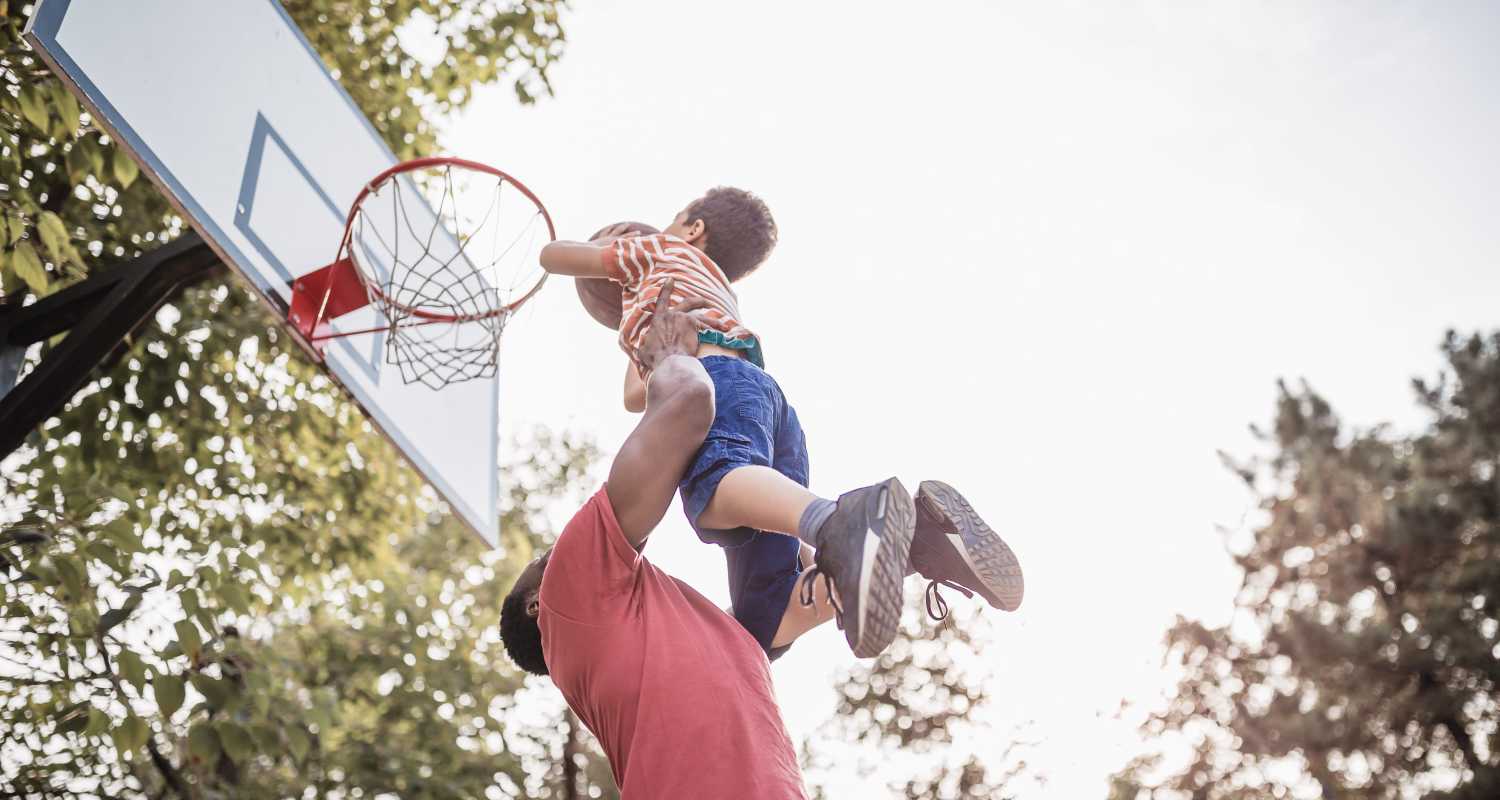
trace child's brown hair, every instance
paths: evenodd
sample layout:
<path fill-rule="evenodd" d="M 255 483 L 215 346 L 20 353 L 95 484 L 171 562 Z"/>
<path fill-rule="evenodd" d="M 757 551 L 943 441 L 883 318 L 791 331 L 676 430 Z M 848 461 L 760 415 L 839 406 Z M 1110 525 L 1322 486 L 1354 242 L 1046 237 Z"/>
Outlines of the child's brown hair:
<path fill-rule="evenodd" d="M 764 262 L 776 244 L 778 233 L 776 224 L 765 202 L 751 192 L 731 187 L 715 187 L 686 208 L 686 221 L 703 220 L 707 234 L 706 253 L 720 268 L 731 281 L 736 281 L 752 272 Z"/>

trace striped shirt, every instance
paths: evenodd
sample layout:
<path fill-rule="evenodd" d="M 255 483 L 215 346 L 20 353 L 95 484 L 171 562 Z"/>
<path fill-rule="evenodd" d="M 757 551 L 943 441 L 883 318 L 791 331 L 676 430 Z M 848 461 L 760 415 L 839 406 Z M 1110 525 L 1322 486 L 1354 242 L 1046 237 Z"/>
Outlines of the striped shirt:
<path fill-rule="evenodd" d="M 620 346 L 645 374 L 636 352 L 648 332 L 662 285 L 668 277 L 675 279 L 671 303 L 675 304 L 690 298 L 700 298 L 709 302 L 709 307 L 692 312 L 705 329 L 699 339 L 746 349 L 756 340 L 755 334 L 742 324 L 736 296 L 722 270 L 703 252 L 680 238 L 665 234 L 621 238 L 603 251 L 603 263 L 607 276 L 622 285 L 623 316 L 619 334 Z M 759 355 L 757 346 L 751 352 Z"/>

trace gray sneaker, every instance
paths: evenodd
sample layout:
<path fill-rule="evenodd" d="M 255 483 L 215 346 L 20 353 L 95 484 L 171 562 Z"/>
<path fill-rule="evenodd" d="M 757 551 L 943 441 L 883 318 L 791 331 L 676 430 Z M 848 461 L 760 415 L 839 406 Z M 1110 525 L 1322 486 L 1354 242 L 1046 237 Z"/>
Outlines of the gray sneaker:
<path fill-rule="evenodd" d="M 902 590 L 915 524 L 915 508 L 910 494 L 896 477 L 877 484 L 841 494 L 836 509 L 821 528 L 813 567 L 803 575 L 801 602 L 809 606 L 813 601 L 814 578 L 821 576 L 831 587 L 830 597 L 839 623 L 856 657 L 876 657 L 895 639 L 903 604 Z"/>
<path fill-rule="evenodd" d="M 925 481 L 920 484 L 916 500 L 917 515 L 916 532 L 910 551 L 909 570 L 919 573 L 930 581 L 927 591 L 928 614 L 937 619 L 947 616 L 947 605 L 938 592 L 939 585 L 948 586 L 966 595 L 978 593 L 993 606 L 1008 611 L 1017 610 L 1024 596 L 1024 582 L 1021 567 L 1013 551 L 979 516 L 963 496 L 949 485 L 938 481 Z"/>

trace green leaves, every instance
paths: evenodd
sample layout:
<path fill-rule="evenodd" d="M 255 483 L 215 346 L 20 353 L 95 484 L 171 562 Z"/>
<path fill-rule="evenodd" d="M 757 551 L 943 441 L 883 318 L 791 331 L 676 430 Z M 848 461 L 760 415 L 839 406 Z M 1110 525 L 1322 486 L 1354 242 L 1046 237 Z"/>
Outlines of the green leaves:
<path fill-rule="evenodd" d="M 146 668 L 140 657 L 132 651 L 127 649 L 119 651 L 115 658 L 121 679 L 135 688 L 137 692 L 141 691 L 146 681 Z"/>
<path fill-rule="evenodd" d="M 35 128 L 44 135 L 49 135 L 49 116 L 46 103 L 42 96 L 42 91 L 36 87 L 25 87 L 18 94 L 18 99 L 23 117 Z"/>
<path fill-rule="evenodd" d="M 116 181 L 122 189 L 130 187 L 135 181 L 139 174 L 139 168 L 135 161 L 123 149 L 116 149 L 112 158 L 113 172 Z"/>
<path fill-rule="evenodd" d="M 111 731 L 111 736 L 116 747 L 122 754 L 134 751 L 145 744 L 150 734 L 149 726 L 140 717 L 130 714 Z"/>
<path fill-rule="evenodd" d="M 154 698 L 163 717 L 170 718 L 182 706 L 185 699 L 185 685 L 183 679 L 179 676 L 167 674 L 158 674 L 152 681 Z"/>
<path fill-rule="evenodd" d="M 515 672 L 497 664 L 487 640 L 500 606 L 496 581 L 510 566 L 481 560 L 480 548 L 429 500 L 418 477 L 285 336 L 249 294 L 232 285 L 189 287 L 160 324 L 151 320 L 34 441 L 36 457 L 5 476 L 6 498 L 40 518 L 36 540 L 0 542 L 4 555 L 7 630 L 0 653 L 48 672 L 46 688 L 0 682 L 0 730 L 17 731 L 19 747 L 34 747 L 31 797 L 60 794 L 45 763 L 74 775 L 123 775 L 106 753 L 140 762 L 140 748 L 159 732 L 162 755 L 199 796 L 262 799 L 306 795 L 314 758 L 329 792 L 410 780 L 421 763 L 441 769 L 446 796 L 480 796 L 502 770 L 521 785 L 529 765 L 488 745 L 460 749 L 459 740 L 482 742 L 497 723 L 486 711 L 520 685 Z M 11 92 L 0 92 L 0 113 L 11 136 L 0 156 L 0 280 L 5 302 L 48 294 L 178 235 L 182 222 L 133 159 L 99 125 L 81 125 L 82 108 L 61 82 L 50 77 L 17 37 L 26 5 L 0 2 L 0 27 Z M 346 7 L 323 0 L 284 1 L 389 143 L 405 156 L 436 150 L 436 129 L 423 113 L 455 109 L 479 82 L 497 80 L 512 60 L 528 74 L 532 56 L 505 54 L 535 11 L 558 5 L 546 0 L 520 0 L 525 8 L 498 25 L 494 3 L 402 0 Z M 423 75 L 394 32 L 420 12 L 441 20 L 452 58 Z M 527 505 L 510 526 L 535 547 L 543 541 L 526 527 L 573 482 L 551 474 L 513 502 Z M 172 796 L 158 769 L 127 767 L 142 796 Z M 401 679 L 387 696 L 371 690 L 392 672 Z M 342 453 L 353 442 L 366 464 L 352 469 Z M 529 49 L 562 34 L 550 29 L 530 35 Z M 588 462 L 578 451 L 559 446 L 559 461 Z M 223 770 L 225 757 L 258 769 Z M 535 734 L 539 747 L 556 745 L 545 729 Z M 457 710 L 450 719 L 437 711 L 445 701 Z M 411 783 L 394 793 L 422 797 Z"/>
<path fill-rule="evenodd" d="M 221 750 L 218 734 L 208 722 L 200 722 L 195 724 L 189 729 L 188 740 L 188 750 L 193 757 L 203 762 L 210 763 L 216 762 Z"/>
<path fill-rule="evenodd" d="M 197 691 L 204 696 L 207 706 L 211 709 L 218 709 L 226 707 L 233 695 L 233 687 L 229 681 L 214 678 L 203 673 L 194 673 L 189 678 L 190 682 Z"/>
<path fill-rule="evenodd" d="M 128 556 L 142 551 L 144 547 L 139 537 L 134 533 L 130 521 L 124 517 L 102 527 L 99 531 L 102 540 L 114 545 L 120 551 Z"/>
<path fill-rule="evenodd" d="M 176 642 L 181 648 L 182 652 L 188 656 L 190 660 L 197 663 L 202 649 L 202 641 L 197 628 L 191 620 L 184 619 L 174 623 L 174 629 L 177 635 Z"/>
<path fill-rule="evenodd" d="M 77 100 L 69 90 L 60 82 L 55 82 L 52 86 L 53 103 L 58 115 L 58 125 L 54 134 L 59 138 L 65 138 L 71 135 L 73 131 L 80 123 L 81 110 Z"/>
<path fill-rule="evenodd" d="M 225 720 L 215 723 L 215 729 L 223 752 L 236 762 L 241 762 L 253 755 L 256 749 L 255 743 L 244 727 L 232 721 Z"/>
<path fill-rule="evenodd" d="M 29 241 L 20 241 L 11 254 L 10 264 L 16 275 L 34 292 L 40 295 L 46 293 L 48 287 L 49 279 L 41 260 Z"/>
<path fill-rule="evenodd" d="M 68 234 L 62 221 L 54 212 L 48 211 L 40 215 L 37 228 L 42 240 L 55 260 L 61 260 L 68 242 Z"/>
<path fill-rule="evenodd" d="M 300 762 L 305 758 L 310 748 L 311 740 L 305 731 L 295 726 L 284 731 L 287 742 L 287 746 L 294 759 Z"/>
<path fill-rule="evenodd" d="M 90 737 L 100 735 L 110 730 L 111 724 L 110 717 L 102 711 L 90 705 L 85 716 L 86 723 L 82 730 L 83 735 Z"/>
<path fill-rule="evenodd" d="M 24 237 L 26 230 L 25 220 L 18 216 L 7 216 L 4 222 L 4 231 L 7 245 L 20 241 Z"/>
<path fill-rule="evenodd" d="M 72 243 L 64 222 L 58 215 L 50 211 L 44 211 L 38 218 L 37 231 L 54 263 L 60 264 L 67 262 L 77 269 L 80 274 L 87 273 L 87 268 L 79 253 Z"/>
<path fill-rule="evenodd" d="M 228 607 L 235 611 L 243 614 L 248 613 L 250 609 L 248 597 L 240 585 L 232 583 L 225 583 L 219 590 L 220 597 Z"/>
<path fill-rule="evenodd" d="M 875 662 L 858 663 L 841 670 L 834 681 L 839 704 L 805 749 L 808 763 L 822 773 L 833 760 L 868 763 L 867 776 L 890 783 L 890 797 L 951 797 L 957 800 L 976 800 L 1014 796 L 1014 787 L 1006 792 L 1006 783 L 1026 774 L 1026 736 L 1017 733 L 994 735 L 970 720 L 990 702 L 985 688 L 997 678 L 985 659 L 984 647 L 994 639 L 994 629 L 981 614 L 955 608 L 955 616 L 968 615 L 935 628 L 914 608 L 908 608 L 900 620 L 897 638 Z M 892 759 L 892 755 L 930 752 L 941 751 L 943 759 Z M 823 742 L 838 742 L 836 753 L 828 753 Z M 940 791 L 939 786 L 955 787 L 958 792 Z M 992 744 L 997 740 L 1011 743 L 1005 748 Z"/>
<path fill-rule="evenodd" d="M 1468 744 L 1492 737 L 1487 715 L 1495 700 L 1497 607 L 1500 597 L 1500 511 L 1496 491 L 1496 464 L 1500 464 L 1500 334 L 1461 337 L 1450 333 L 1441 347 L 1448 361 L 1440 381 L 1414 383 L 1429 424 L 1399 436 L 1393 426 L 1351 429 L 1310 386 L 1280 386 L 1273 424 L 1260 437 L 1265 453 L 1231 466 L 1245 476 L 1258 508 L 1252 542 L 1231 554 L 1242 576 L 1232 625 L 1213 627 L 1182 619 L 1168 632 L 1169 662 L 1182 675 L 1168 708 L 1148 718 L 1145 729 L 1155 738 L 1189 735 L 1204 742 L 1189 762 L 1166 774 L 1148 756 L 1131 764 L 1116 779 L 1121 787 L 1152 786 L 1158 795 L 1190 795 L 1216 800 L 1244 797 L 1244 786 L 1257 786 L 1254 796 L 1291 796 L 1309 789 L 1320 796 L 1345 797 L 1442 780 L 1454 782 L 1447 796 L 1491 796 L 1500 784 L 1500 763 Z M 1304 765 L 1283 778 L 1275 768 L 1292 752 Z M 1439 764 L 1463 764 L 1463 777 L 1453 776 Z M 1391 731 L 1399 731 L 1401 746 L 1391 747 Z"/>

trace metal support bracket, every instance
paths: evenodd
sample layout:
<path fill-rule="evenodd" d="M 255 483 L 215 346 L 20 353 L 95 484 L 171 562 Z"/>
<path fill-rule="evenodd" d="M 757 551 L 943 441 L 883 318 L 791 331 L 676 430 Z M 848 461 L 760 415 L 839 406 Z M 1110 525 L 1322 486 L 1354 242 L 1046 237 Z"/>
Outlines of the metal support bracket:
<path fill-rule="evenodd" d="M 369 296 L 350 258 L 346 256 L 333 263 L 290 281 L 292 296 L 287 320 L 310 344 L 318 357 L 322 358 L 325 340 L 331 331 L 330 321 L 370 304 Z"/>
<path fill-rule="evenodd" d="M 8 455 L 23 443 L 26 437 L 65 405 L 95 369 L 122 353 L 122 342 L 178 290 L 207 277 L 223 266 L 218 255 L 191 230 L 172 242 L 24 307 L 0 306 L 0 458 Z M 28 346 L 65 332 L 67 336 L 48 351 L 28 375 L 16 383 L 14 373 L 6 374 L 5 364 L 18 365 Z"/>

